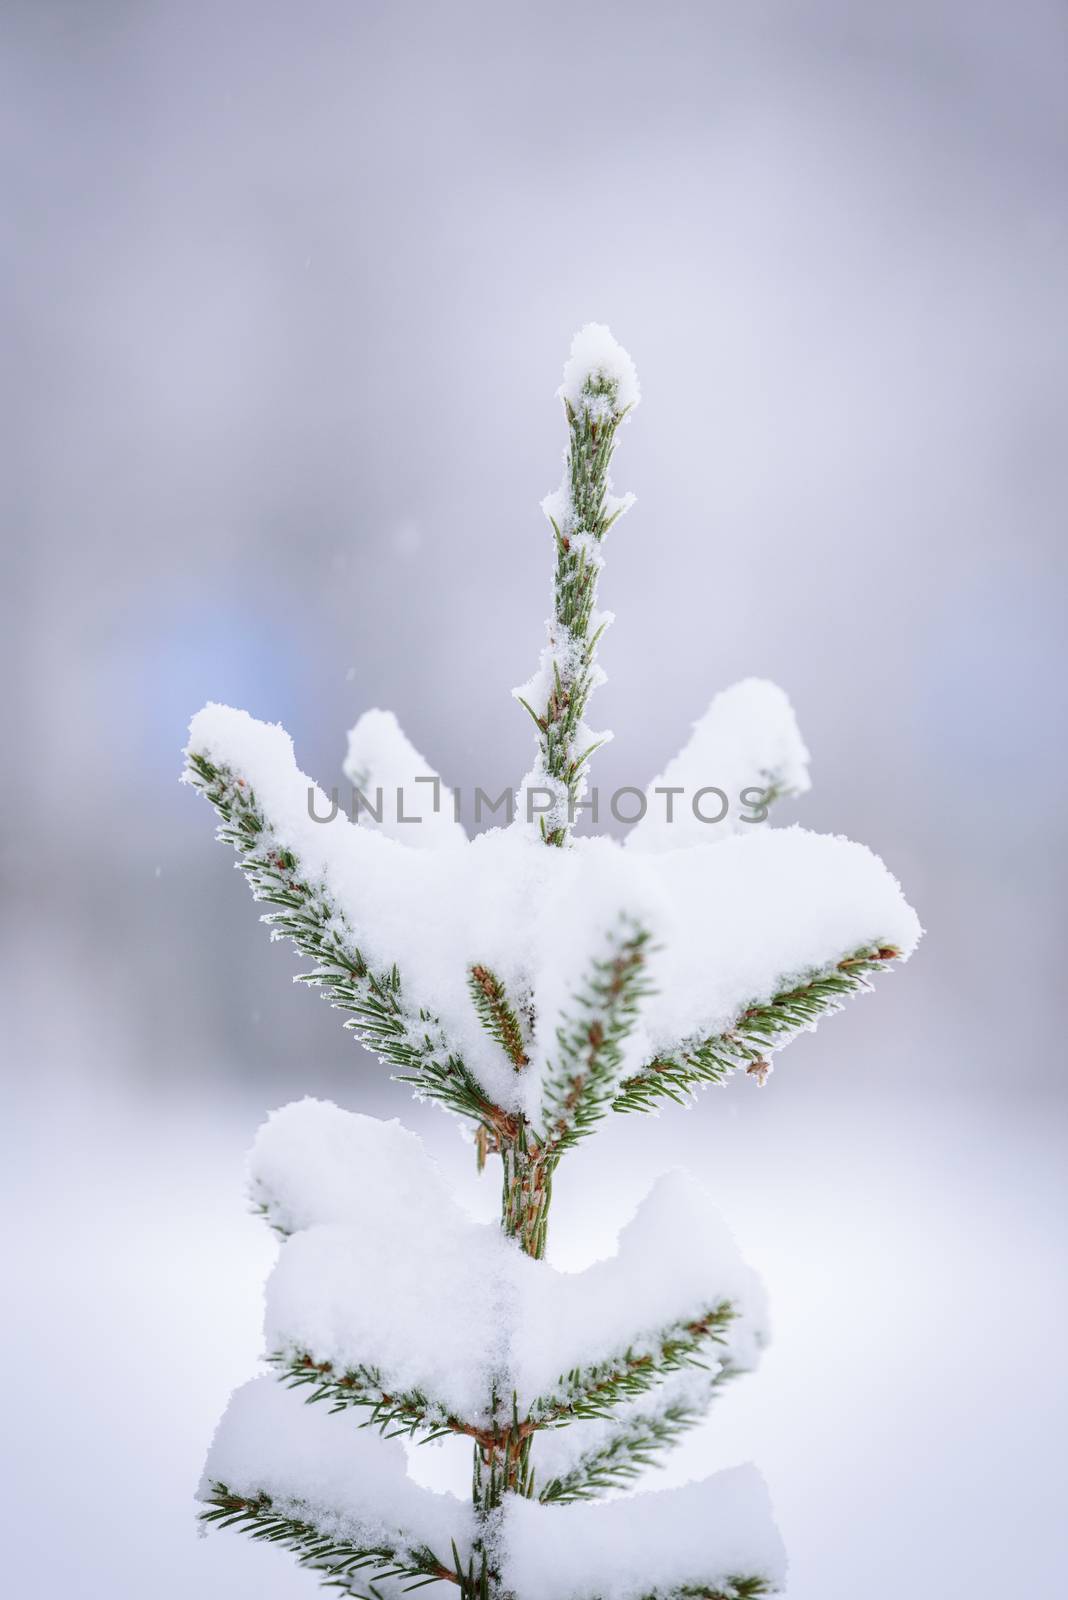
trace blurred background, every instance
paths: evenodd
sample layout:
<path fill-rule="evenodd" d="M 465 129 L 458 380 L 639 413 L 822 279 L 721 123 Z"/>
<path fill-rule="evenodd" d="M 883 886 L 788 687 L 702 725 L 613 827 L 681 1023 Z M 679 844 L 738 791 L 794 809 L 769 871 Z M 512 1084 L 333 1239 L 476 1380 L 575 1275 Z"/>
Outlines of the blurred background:
<path fill-rule="evenodd" d="M 533 668 L 548 601 L 550 550 L 537 502 L 558 480 L 563 434 L 555 387 L 575 327 L 606 320 L 637 361 L 645 398 L 617 454 L 615 481 L 639 502 L 612 536 L 602 601 L 616 611 L 594 722 L 617 733 L 596 764 L 599 785 L 645 784 L 720 687 L 753 672 L 786 686 L 813 754 L 814 790 L 789 817 L 869 842 L 903 881 L 929 932 L 915 962 L 785 1055 L 765 1093 L 740 1080 L 685 1114 L 617 1121 L 560 1180 L 553 1253 L 569 1267 L 604 1253 L 654 1174 L 682 1161 L 709 1184 L 771 1291 L 777 1338 L 760 1373 L 735 1387 L 669 1470 L 671 1482 L 752 1457 L 767 1475 L 793 1562 L 789 1600 L 1063 1593 L 1064 1217 L 1065 450 L 1068 15 L 1061 0 L 948 0 L 562 4 L 6 0 L 0 45 L 5 748 L 2 960 L 6 983 L 7 1442 L 0 1480 L 11 1594 L 277 1600 L 316 1592 L 286 1556 L 228 1534 L 197 1543 L 191 1496 L 227 1391 L 254 1369 L 270 1238 L 244 1211 L 241 1158 L 267 1108 L 311 1092 L 418 1126 L 478 1210 L 492 1205 L 449 1118 L 409 1103 L 308 992 L 292 988 L 290 954 L 269 944 L 202 802 L 176 783 L 188 717 L 210 697 L 286 723 L 306 771 L 337 783 L 347 728 L 367 706 L 388 706 L 449 783 L 500 789 L 527 769 L 531 739 L 508 690 Z"/>

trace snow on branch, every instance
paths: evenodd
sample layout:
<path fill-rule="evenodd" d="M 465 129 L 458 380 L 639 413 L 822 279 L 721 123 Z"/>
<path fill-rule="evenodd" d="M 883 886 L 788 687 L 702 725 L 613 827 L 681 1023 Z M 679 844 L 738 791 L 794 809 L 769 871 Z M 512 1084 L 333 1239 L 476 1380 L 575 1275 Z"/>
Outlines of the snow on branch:
<path fill-rule="evenodd" d="M 696 1310 L 637 1340 L 616 1357 L 589 1367 L 575 1368 L 560 1379 L 553 1394 L 536 1400 L 531 1414 L 544 1426 L 564 1421 L 608 1419 L 616 1407 L 647 1393 L 687 1366 L 706 1365 L 716 1345 L 720 1344 L 736 1313 L 730 1301 Z"/>
<path fill-rule="evenodd" d="M 265 1338 L 278 1371 L 336 1407 L 361 1406 L 367 1416 L 404 1429 L 492 1434 L 509 1420 L 494 1410 L 490 1395 L 514 1395 L 518 1418 L 538 1425 L 568 1417 L 598 1417 L 658 1384 L 683 1365 L 708 1358 L 735 1371 L 754 1366 L 765 1336 L 763 1293 L 700 1188 L 678 1173 L 661 1179 L 621 1235 L 619 1254 L 578 1274 L 561 1273 L 528 1259 L 495 1229 L 471 1222 L 446 1192 L 436 1168 L 415 1137 L 391 1126 L 306 1102 L 276 1114 L 259 1138 L 251 1162 L 259 1193 L 269 1189 L 273 1214 L 291 1225 L 303 1218 L 309 1225 L 288 1237 L 267 1286 Z M 351 1176 L 339 1184 L 331 1170 L 348 1156 Z M 338 1127 L 308 1139 L 308 1127 L 321 1121 Z"/>
<path fill-rule="evenodd" d="M 255 898 L 278 908 L 264 917 L 274 938 L 288 938 L 317 965 L 298 980 L 319 988 L 334 1007 L 350 1014 L 345 1026 L 424 1097 L 493 1126 L 496 1112 L 430 1012 L 407 1002 L 396 965 L 372 971 L 335 891 L 344 854 L 336 847 L 350 845 L 358 832 L 339 815 L 326 824 L 313 821 L 315 791 L 293 761 L 292 742 L 279 726 L 257 723 L 245 713 L 210 705 L 192 721 L 184 780 L 205 795 L 220 817 L 217 838 L 233 847 Z M 360 847 L 370 855 L 378 841 L 367 838 Z"/>
<path fill-rule="evenodd" d="M 634 1418 L 634 1398 L 676 1382 L 671 1375 L 701 1362 L 705 1378 L 754 1368 L 766 1339 L 766 1311 L 761 1283 L 740 1259 L 736 1246 L 700 1187 L 678 1172 L 660 1180 L 621 1236 L 618 1254 L 565 1281 L 558 1304 L 546 1308 L 543 1319 L 533 1309 L 527 1314 L 528 1339 L 541 1347 L 539 1403 L 532 1409 L 547 1418 L 554 1414 L 590 1418 Z M 549 1321 L 565 1319 L 567 1328 L 552 1339 Z M 546 1383 L 555 1358 L 556 1374 Z"/>
<path fill-rule="evenodd" d="M 649 920 L 661 952 L 654 973 L 655 992 L 643 1009 L 645 1064 L 675 1062 L 683 1040 L 684 1075 L 693 1082 L 715 1081 L 723 1064 L 714 1060 L 720 1038 L 742 1047 L 729 1059 L 732 1066 L 752 1064 L 756 1058 L 745 1047 L 776 1049 L 866 985 L 866 978 L 892 961 L 907 959 L 918 943 L 921 927 L 894 879 L 874 853 L 850 841 L 793 827 L 728 838 L 717 844 L 655 854 L 625 851 L 628 861 L 651 872 L 667 904 L 665 916 Z M 634 1109 L 626 1083 L 616 1109 Z M 696 1045 L 711 1040 L 708 1056 L 698 1059 Z M 669 1083 L 670 1070 L 653 1074 L 662 1087 Z"/>
<path fill-rule="evenodd" d="M 756 1366 L 768 1334 L 763 1290 L 701 1189 L 679 1172 L 661 1177 L 621 1233 L 616 1254 L 572 1274 L 544 1261 L 554 1168 L 610 1111 L 649 1111 L 742 1069 L 763 1083 L 775 1052 L 913 952 L 922 931 L 891 872 L 862 845 L 793 828 L 771 831 L 757 817 L 776 797 L 808 788 L 807 755 L 785 694 L 751 678 L 718 695 L 649 792 L 646 814 L 626 840 L 572 837 L 598 735 L 585 725 L 587 700 L 603 676 L 595 655 L 610 615 L 597 609 L 606 535 L 631 501 L 613 497 L 608 477 L 619 426 L 640 399 L 634 365 L 606 328 L 591 323 L 576 336 L 560 390 L 568 431 L 563 485 L 544 502 L 556 556 L 551 619 L 537 675 L 516 694 L 536 725 L 537 751 L 517 825 L 465 838 L 451 795 L 386 711 L 365 712 L 350 734 L 346 772 L 362 793 L 358 826 L 298 770 L 286 731 L 225 707 L 209 705 L 192 720 L 184 779 L 209 799 L 275 938 L 290 939 L 312 964 L 299 980 L 319 988 L 398 1078 L 472 1122 L 478 1162 L 501 1155 L 500 1225 L 474 1222 L 416 1137 L 399 1126 L 307 1099 L 271 1115 L 247 1163 L 252 1204 L 283 1242 L 266 1290 L 266 1358 L 275 1373 L 236 1392 L 212 1444 L 200 1492 L 204 1521 L 281 1545 L 341 1593 L 393 1600 L 407 1589 L 450 1582 L 464 1600 L 756 1600 L 782 1588 L 785 1561 L 759 1476 L 743 1467 L 677 1490 L 594 1506 L 593 1496 L 628 1488 L 699 1420 L 727 1380 Z M 417 1441 L 461 1434 L 474 1446 L 470 1502 L 429 1492 L 409 1479 L 399 1435 Z M 712 824 L 697 798 L 719 789 L 726 821 Z"/>
<path fill-rule="evenodd" d="M 512 692 L 532 718 L 538 733 L 537 763 L 520 788 L 521 821 L 528 793 L 542 792 L 552 803 L 539 817 L 540 836 L 547 844 L 566 844 L 574 821 L 574 810 L 584 798 L 589 757 L 612 735 L 590 731 L 584 720 L 589 695 L 605 678 L 595 659 L 599 640 L 613 618 L 596 610 L 602 543 L 610 528 L 633 503 L 633 497 L 611 495 L 609 473 L 618 426 L 641 399 L 633 362 L 604 325 L 589 324 L 575 337 L 559 394 L 564 401 L 569 433 L 562 486 L 542 502 L 553 531 L 556 558 L 552 614 L 547 623 L 548 637 L 535 676 Z"/>
<path fill-rule="evenodd" d="M 187 777 L 214 804 L 255 895 L 271 904 L 273 936 L 291 938 L 314 963 L 304 977 L 343 1010 L 360 1038 L 420 1093 L 513 1138 L 520 1115 L 538 1124 L 560 1067 L 551 1045 L 574 1021 L 574 995 L 622 918 L 647 931 L 643 983 L 651 986 L 625 1042 L 627 1078 L 653 1060 L 674 1060 L 681 1041 L 712 1039 L 732 1031 L 741 1015 L 865 950 L 891 949 L 906 957 L 919 939 L 919 924 L 884 865 L 863 846 L 796 828 L 756 831 L 715 844 L 650 854 L 602 837 L 575 841 L 571 849 L 547 851 L 523 829 L 495 829 L 454 850 L 411 850 L 338 814 L 326 823 L 327 803 L 295 766 L 291 741 L 282 729 L 215 706 L 198 715 L 191 728 Z M 478 968 L 489 987 L 506 994 L 518 1028 L 504 1050 L 472 998 L 471 971 Z M 529 1064 L 517 1072 L 517 1049 Z"/>
<path fill-rule="evenodd" d="M 714 1361 L 709 1366 L 686 1366 L 651 1390 L 613 1408 L 608 1415 L 577 1419 L 569 1426 L 550 1429 L 539 1436 L 537 1460 L 539 1500 L 547 1504 L 594 1498 L 611 1490 L 626 1489 L 679 1441 L 683 1434 L 703 1420 L 716 1394 L 738 1370 Z"/>
<path fill-rule="evenodd" d="M 349 1159 L 348 1180 L 335 1186 L 322 1156 L 325 1141 L 312 1130 L 304 1103 L 277 1113 L 259 1139 L 273 1151 L 271 1189 L 292 1197 L 285 1214 L 309 1221 L 286 1241 L 266 1287 L 265 1344 L 279 1370 L 290 1377 L 320 1372 L 324 1394 L 335 1401 L 390 1407 L 398 1398 L 421 1428 L 490 1423 L 488 1373 L 503 1366 L 508 1261 L 515 1253 L 495 1228 L 472 1223 L 452 1197 L 417 1135 L 330 1107 L 331 1147 Z M 263 1158 L 253 1151 L 252 1171 L 262 1172 Z"/>
<path fill-rule="evenodd" d="M 203 1520 L 223 1526 L 238 1525 L 254 1537 L 284 1544 L 318 1573 L 355 1585 L 346 1592 L 365 1593 L 365 1584 L 395 1577 L 458 1582 L 457 1570 L 466 1571 L 475 1538 L 471 1506 L 458 1499 L 417 1486 L 408 1476 L 402 1447 L 366 1431 L 347 1429 L 300 1400 L 269 1378 L 256 1379 L 234 1392 L 209 1451 L 198 1498 L 204 1505 Z"/>
<path fill-rule="evenodd" d="M 778 992 L 768 1000 L 755 1002 L 740 1012 L 732 1027 L 721 1033 L 684 1042 L 671 1051 L 657 1054 L 635 1075 L 624 1080 L 612 1103 L 614 1111 L 652 1111 L 663 1098 L 683 1105 L 702 1087 L 723 1082 L 735 1071 L 743 1069 L 763 1087 L 772 1068 L 772 1056 L 803 1031 L 812 1031 L 820 1019 L 841 1009 L 849 996 L 870 990 L 869 976 L 888 969 L 903 953 L 890 944 L 857 950 L 832 966 Z"/>
<path fill-rule="evenodd" d="M 516 1071 L 520 1071 L 529 1065 L 528 1046 L 525 1029 L 516 1008 L 511 1002 L 504 984 L 496 974 L 482 964 L 474 964 L 468 969 L 469 989 L 474 1006 L 485 1031 L 501 1048 Z"/>
<path fill-rule="evenodd" d="M 741 1258 L 735 1243 L 702 1187 L 678 1170 L 659 1179 L 621 1235 L 617 1254 L 576 1274 L 559 1274 L 551 1294 L 524 1308 L 520 1370 L 538 1397 L 530 1410 L 547 1418 L 553 1413 L 597 1417 L 655 1387 L 680 1368 L 702 1361 L 737 1372 L 754 1368 L 768 1335 L 763 1286 Z"/>
<path fill-rule="evenodd" d="M 368 1539 L 354 1539 L 333 1533 L 301 1516 L 281 1511 L 267 1494 L 250 1497 L 238 1494 L 225 1483 L 213 1482 L 201 1498 L 206 1508 L 200 1515 L 201 1526 L 213 1525 L 220 1529 L 236 1528 L 258 1541 L 268 1541 L 293 1553 L 300 1565 L 321 1575 L 326 1585 L 348 1595 L 366 1596 L 365 1583 L 400 1578 L 433 1582 L 452 1578 L 451 1572 L 440 1565 L 430 1552 L 402 1554 L 384 1541 L 373 1545 Z"/>
<path fill-rule="evenodd" d="M 377 1428 L 387 1439 L 404 1435 L 424 1443 L 457 1432 L 474 1432 L 455 1417 L 442 1418 L 441 1411 L 428 1396 L 418 1391 L 398 1392 L 388 1390 L 378 1369 L 362 1366 L 339 1371 L 328 1361 L 316 1362 L 311 1355 L 290 1356 L 272 1351 L 265 1359 L 273 1366 L 280 1381 L 290 1388 L 300 1390 L 306 1404 L 325 1402 L 332 1415 L 356 1407 L 361 1413 L 361 1425 Z"/>
<path fill-rule="evenodd" d="M 627 836 L 628 846 L 645 851 L 670 850 L 707 842 L 756 826 L 769 805 L 785 796 L 801 794 L 809 789 L 808 757 L 790 701 L 778 685 L 750 677 L 717 694 L 702 717 L 695 724 L 688 742 L 646 790 L 647 810 Z M 719 822 L 702 821 L 693 809 L 692 798 L 703 790 L 722 794 L 724 815 Z M 710 800 L 701 813 L 707 817 L 715 802 Z"/>
<path fill-rule="evenodd" d="M 502 1584 L 506 1591 L 543 1600 L 673 1600 L 684 1595 L 699 1600 L 747 1600 L 779 1590 L 785 1578 L 785 1557 L 762 1479 L 753 1467 L 738 1467 L 679 1489 L 646 1493 L 637 1501 L 627 1498 L 604 1504 L 549 1505 L 513 1497 L 509 1501 L 498 1544 Z"/>
<path fill-rule="evenodd" d="M 589 1133 L 610 1108 L 623 1056 L 623 1044 L 633 1028 L 642 998 L 650 991 L 645 976 L 649 936 L 645 929 L 625 923 L 609 940 L 607 953 L 593 963 L 592 971 L 571 1002 L 570 1012 L 557 1030 L 555 1060 L 545 1069 L 539 1140 L 551 1157 L 557 1157 Z"/>
<path fill-rule="evenodd" d="M 401 843 L 420 848 L 446 848 L 464 844 L 467 835 L 457 816 L 456 797 L 409 741 L 392 712 L 374 709 L 364 712 L 349 733 L 343 770 L 357 792 L 356 808 L 360 820 Z"/>
<path fill-rule="evenodd" d="M 420 1203 L 439 1209 L 455 1205 L 436 1166 L 428 1160 L 422 1140 L 395 1119 L 388 1121 L 341 1109 L 333 1103 L 308 1097 L 272 1112 L 257 1133 L 247 1160 L 247 1177 L 252 1201 L 278 1233 L 289 1235 L 321 1223 L 354 1222 L 380 1204 L 383 1196 L 400 1190 L 417 1195 Z"/>
<path fill-rule="evenodd" d="M 606 325 L 589 322 L 574 336 L 558 394 L 570 411 L 577 412 L 598 395 L 611 401 L 611 413 L 625 415 L 640 403 L 640 387 L 635 366 L 629 354 L 615 339 Z"/>

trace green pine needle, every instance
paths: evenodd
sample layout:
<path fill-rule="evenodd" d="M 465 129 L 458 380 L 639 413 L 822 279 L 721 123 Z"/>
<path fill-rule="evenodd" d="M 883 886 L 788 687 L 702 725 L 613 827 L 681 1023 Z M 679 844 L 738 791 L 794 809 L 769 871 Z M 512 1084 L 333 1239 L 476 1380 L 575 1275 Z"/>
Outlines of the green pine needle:
<path fill-rule="evenodd" d="M 634 1026 L 642 999 L 650 992 L 645 974 L 650 935 L 639 926 L 624 923 L 622 932 L 611 939 L 609 955 L 595 962 L 591 974 L 573 1000 L 570 1013 L 557 1032 L 556 1062 L 546 1068 L 541 1115 L 542 1139 L 546 1152 L 554 1159 L 588 1135 L 612 1106 L 625 1041 Z"/>
<path fill-rule="evenodd" d="M 580 1457 L 568 1471 L 546 1483 L 537 1497 L 544 1503 L 561 1504 L 596 1498 L 610 1491 L 627 1489 L 646 1471 L 659 1464 L 660 1457 L 677 1444 L 683 1434 L 704 1420 L 705 1408 L 676 1404 L 655 1413 L 619 1418 L 611 1437 L 604 1444 Z M 730 1375 L 728 1370 L 709 1380 L 709 1401 L 715 1388 Z"/>
<path fill-rule="evenodd" d="M 773 1593 L 773 1587 L 765 1578 L 757 1576 L 730 1576 L 713 1586 L 686 1585 L 668 1590 L 658 1590 L 641 1597 L 641 1600 L 758 1600 Z"/>
<path fill-rule="evenodd" d="M 762 1081 L 768 1070 L 768 1058 L 801 1032 L 813 1029 L 820 1019 L 841 1009 L 850 995 L 870 989 L 869 974 L 886 970 L 901 953 L 893 946 L 879 945 L 862 948 L 833 966 L 743 1011 L 731 1029 L 709 1038 L 687 1042 L 671 1053 L 657 1056 L 632 1077 L 624 1080 L 613 1100 L 613 1109 L 620 1112 L 651 1111 L 665 1098 L 685 1105 L 702 1085 L 721 1083 L 734 1072 L 743 1068 Z"/>
<path fill-rule="evenodd" d="M 317 1572 L 347 1595 L 365 1595 L 364 1582 L 381 1582 L 392 1578 L 431 1582 L 441 1580 L 460 1582 L 457 1571 L 446 1566 L 425 1546 L 403 1551 L 386 1544 L 366 1545 L 325 1533 L 312 1522 L 276 1510 L 269 1495 L 245 1498 L 231 1492 L 225 1484 L 215 1483 L 200 1522 L 220 1528 L 236 1527 L 256 1540 L 277 1544 L 295 1554 L 299 1564 Z"/>
<path fill-rule="evenodd" d="M 438 1018 L 407 1001 L 396 965 L 386 972 L 373 973 L 361 952 L 351 927 L 324 885 L 305 881 L 296 855 L 274 843 L 269 823 L 249 783 L 230 767 L 214 764 L 204 753 L 189 752 L 187 774 L 190 783 L 210 801 L 221 820 L 216 837 L 232 846 L 255 899 L 279 908 L 264 917 L 274 939 L 287 938 L 316 965 L 296 980 L 320 989 L 333 1007 L 349 1014 L 344 1026 L 423 1098 L 438 1101 L 455 1112 L 495 1127 L 501 1117 L 445 1036 Z"/>
<path fill-rule="evenodd" d="M 490 969 L 483 965 L 473 965 L 468 972 L 469 990 L 478 1015 L 484 1029 L 503 1049 L 517 1072 L 529 1065 L 522 1025 L 502 982 Z"/>
<path fill-rule="evenodd" d="M 272 1353 L 265 1359 L 277 1369 L 280 1381 L 288 1388 L 311 1390 L 304 1397 L 306 1404 L 327 1402 L 332 1415 L 356 1407 L 367 1411 L 361 1425 L 375 1427 L 387 1437 L 405 1435 L 425 1443 L 454 1433 L 472 1431 L 419 1391 L 387 1392 L 377 1367 L 359 1366 L 338 1371 L 331 1362 L 316 1362 L 310 1354 L 294 1356 L 283 1353 Z"/>
<path fill-rule="evenodd" d="M 557 1425 L 576 1419 L 611 1419 L 615 1407 L 641 1396 L 683 1368 L 704 1366 L 737 1314 L 732 1302 L 722 1301 L 687 1318 L 674 1320 L 643 1341 L 639 1350 L 631 1348 L 618 1357 L 574 1370 L 562 1376 L 554 1392 L 537 1400 L 530 1414 L 539 1426 Z"/>
<path fill-rule="evenodd" d="M 580 749 L 578 743 L 589 696 L 597 680 L 596 651 L 604 624 L 591 630 L 601 563 L 597 549 L 623 509 L 608 510 L 608 475 L 618 428 L 629 408 L 617 409 L 618 386 L 613 379 L 595 373 L 586 380 L 578 410 L 565 401 L 569 434 L 566 474 L 572 516 L 565 531 L 551 518 L 555 552 L 554 603 L 549 635 L 558 647 L 566 642 L 567 650 L 553 657 L 553 682 L 543 709 L 522 701 L 538 729 L 540 766 L 547 779 L 565 786 L 569 804 L 569 820 L 547 827 L 542 817 L 541 834 L 546 843 L 560 847 L 568 842 L 574 808 L 580 799 L 587 763 L 602 740 Z"/>

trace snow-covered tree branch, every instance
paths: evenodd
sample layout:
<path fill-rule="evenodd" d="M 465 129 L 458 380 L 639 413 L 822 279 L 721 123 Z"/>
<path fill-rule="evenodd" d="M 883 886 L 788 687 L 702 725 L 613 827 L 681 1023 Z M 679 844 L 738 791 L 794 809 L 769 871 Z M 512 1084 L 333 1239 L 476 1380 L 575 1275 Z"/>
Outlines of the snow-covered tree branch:
<path fill-rule="evenodd" d="M 517 694 L 535 723 L 535 760 L 518 793 L 543 796 L 536 828 L 522 805 L 513 824 L 467 838 L 454 795 L 385 711 L 367 711 L 351 732 L 345 769 L 359 793 L 353 821 L 299 771 L 288 734 L 227 707 L 207 706 L 191 723 L 185 779 L 210 801 L 274 938 L 291 941 L 308 963 L 298 980 L 319 988 L 361 1042 L 419 1097 L 439 1103 L 471 1129 L 480 1167 L 500 1160 L 500 1224 L 471 1222 L 415 1135 L 392 1123 L 305 1099 L 271 1115 L 248 1159 L 251 1202 L 282 1243 L 266 1292 L 266 1374 L 237 1390 L 214 1438 L 200 1492 L 205 1521 L 281 1545 L 342 1593 L 388 1597 L 413 1586 L 450 1584 L 472 1600 L 749 1600 L 781 1589 L 785 1562 L 760 1478 L 743 1467 L 675 1491 L 642 1494 L 639 1511 L 596 1497 L 631 1488 L 702 1417 L 724 1384 L 755 1366 L 767 1336 L 763 1291 L 702 1191 L 678 1172 L 660 1180 L 622 1232 L 617 1254 L 577 1275 L 559 1272 L 545 1259 L 555 1170 L 612 1113 L 656 1110 L 740 1072 L 763 1084 L 777 1052 L 914 951 L 921 930 L 893 877 L 863 846 L 763 821 L 773 800 L 808 788 L 807 755 L 787 698 L 773 685 L 749 679 L 715 698 L 680 754 L 647 791 L 670 801 L 663 816 L 638 822 L 624 842 L 572 834 L 599 736 L 584 725 L 608 614 L 596 610 L 606 536 L 630 501 L 613 499 L 608 474 L 620 429 L 640 398 L 634 366 L 606 329 L 591 325 L 577 335 L 561 388 L 567 433 L 563 486 L 545 502 L 556 564 L 548 639 L 536 677 Z M 432 1493 L 410 1480 L 399 1439 L 466 1438 L 473 1451 L 472 1497 Z M 741 793 L 748 815 L 712 818 L 674 798 Z"/>
<path fill-rule="evenodd" d="M 588 730 L 583 719 L 590 693 L 604 678 L 596 660 L 598 643 L 613 616 L 595 610 L 604 538 L 617 520 L 632 505 L 632 496 L 614 497 L 610 492 L 609 470 L 619 425 L 639 402 L 640 392 L 633 362 L 605 328 L 591 323 L 576 336 L 559 393 L 565 406 L 569 435 L 562 485 L 542 502 L 553 531 L 556 558 L 552 615 L 548 623 L 548 640 L 534 678 L 513 692 L 535 723 L 538 734 L 538 760 L 523 788 L 545 788 L 551 799 L 550 809 L 538 818 L 543 839 L 553 845 L 565 844 L 583 795 L 589 758 L 612 735 Z"/>

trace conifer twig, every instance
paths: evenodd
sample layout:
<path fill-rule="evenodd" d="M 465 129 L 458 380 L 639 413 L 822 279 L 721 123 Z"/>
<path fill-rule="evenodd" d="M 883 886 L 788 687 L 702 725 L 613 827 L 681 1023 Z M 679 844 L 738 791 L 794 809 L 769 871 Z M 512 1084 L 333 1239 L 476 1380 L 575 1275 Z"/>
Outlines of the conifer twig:
<path fill-rule="evenodd" d="M 713 1346 L 720 1345 L 738 1310 L 730 1301 L 722 1301 L 691 1316 L 673 1320 L 619 1356 L 563 1374 L 555 1391 L 539 1398 L 531 1408 L 531 1416 L 539 1426 L 555 1425 L 574 1419 L 610 1419 L 615 1407 L 641 1396 L 685 1367 L 701 1367 L 713 1352 Z"/>
<path fill-rule="evenodd" d="M 595 369 L 587 372 L 577 397 L 563 396 L 569 434 L 563 486 L 543 504 L 553 530 L 556 559 L 548 647 L 543 653 L 541 669 L 527 692 L 515 691 L 515 696 L 530 715 L 537 731 L 539 755 L 532 781 L 552 793 L 552 808 L 538 819 L 542 838 L 550 845 L 566 845 L 574 822 L 574 810 L 584 794 L 588 760 L 607 737 L 586 731 L 583 720 L 590 692 L 604 678 L 596 664 L 597 645 L 611 618 L 596 615 L 597 586 L 602 562 L 600 547 L 609 530 L 631 502 L 627 496 L 615 502 L 609 494 L 609 471 L 619 426 L 635 403 L 622 401 L 619 372 Z"/>
<path fill-rule="evenodd" d="M 541 1115 L 545 1151 L 554 1159 L 586 1137 L 611 1107 L 626 1039 L 634 1025 L 642 998 L 650 991 L 644 975 L 649 943 L 649 932 L 637 925 L 625 924 L 621 933 L 611 936 L 608 954 L 595 962 L 589 977 L 573 999 L 570 1013 L 557 1031 L 557 1060 L 546 1068 Z"/>
<path fill-rule="evenodd" d="M 431 1012 L 408 1003 L 397 967 L 377 973 L 370 968 L 344 915 L 324 884 L 306 881 L 295 853 L 275 843 L 270 825 L 250 784 L 233 769 L 210 760 L 203 752 L 189 751 L 186 780 L 209 800 L 221 820 L 216 837 L 232 846 L 255 899 L 278 908 L 263 918 L 274 938 L 288 938 L 317 965 L 296 979 L 319 989 L 334 1008 L 350 1014 L 344 1026 L 423 1098 L 436 1100 L 495 1129 L 509 1118 L 487 1098 Z"/>
<path fill-rule="evenodd" d="M 707 1406 L 688 1405 L 680 1401 L 657 1411 L 642 1412 L 616 1419 L 610 1438 L 582 1455 L 565 1471 L 549 1480 L 540 1491 L 538 1497 L 543 1503 L 566 1503 L 595 1498 L 611 1490 L 625 1489 L 645 1471 L 658 1464 L 658 1458 L 677 1443 L 684 1433 L 700 1423 L 706 1414 Z M 733 1374 L 729 1368 L 709 1379 L 707 1400 L 710 1404 L 715 1388 Z"/>
<path fill-rule="evenodd" d="M 640 1600 L 758 1600 L 773 1593 L 773 1587 L 765 1578 L 758 1576 L 731 1576 L 711 1587 L 687 1585 L 666 1590 L 660 1589 L 642 1596 Z"/>
<path fill-rule="evenodd" d="M 517 1072 L 529 1065 L 521 1023 L 502 982 L 490 969 L 483 965 L 473 965 L 469 970 L 469 989 L 480 1020 L 487 1033 L 502 1047 Z"/>
<path fill-rule="evenodd" d="M 325 1532 L 310 1521 L 277 1510 L 268 1494 L 248 1498 L 232 1493 L 225 1484 L 215 1483 L 200 1519 L 203 1524 L 224 1528 L 236 1526 L 256 1540 L 278 1544 L 294 1553 L 301 1565 L 317 1571 L 332 1580 L 331 1585 L 354 1595 L 364 1592 L 352 1586 L 358 1581 L 384 1582 L 390 1578 L 433 1581 L 449 1581 L 462 1586 L 460 1572 L 443 1564 L 428 1548 L 402 1551 L 388 1544 L 367 1545 Z"/>
<path fill-rule="evenodd" d="M 365 1366 L 347 1368 L 339 1372 L 330 1361 L 316 1362 L 309 1353 L 295 1356 L 275 1352 L 266 1359 L 278 1369 L 279 1380 L 291 1389 L 311 1388 L 311 1393 L 304 1396 L 306 1403 L 328 1402 L 331 1414 L 351 1408 L 367 1409 L 368 1414 L 361 1425 L 377 1428 L 388 1437 L 423 1434 L 420 1442 L 429 1442 L 456 1432 L 470 1432 L 468 1428 L 451 1418 L 420 1391 L 396 1392 L 386 1391 L 377 1368 Z"/>
<path fill-rule="evenodd" d="M 870 989 L 869 975 L 887 969 L 901 953 L 893 946 L 881 945 L 862 948 L 805 981 L 778 992 L 768 1001 L 752 1005 L 740 1014 L 733 1027 L 721 1034 L 684 1043 L 671 1052 L 655 1056 L 638 1073 L 622 1082 L 612 1104 L 618 1112 L 649 1111 L 663 1098 L 683 1104 L 702 1086 L 721 1082 L 743 1067 L 761 1082 L 769 1069 L 769 1057 L 803 1031 L 811 1030 L 820 1018 L 840 1010 L 850 995 Z"/>

